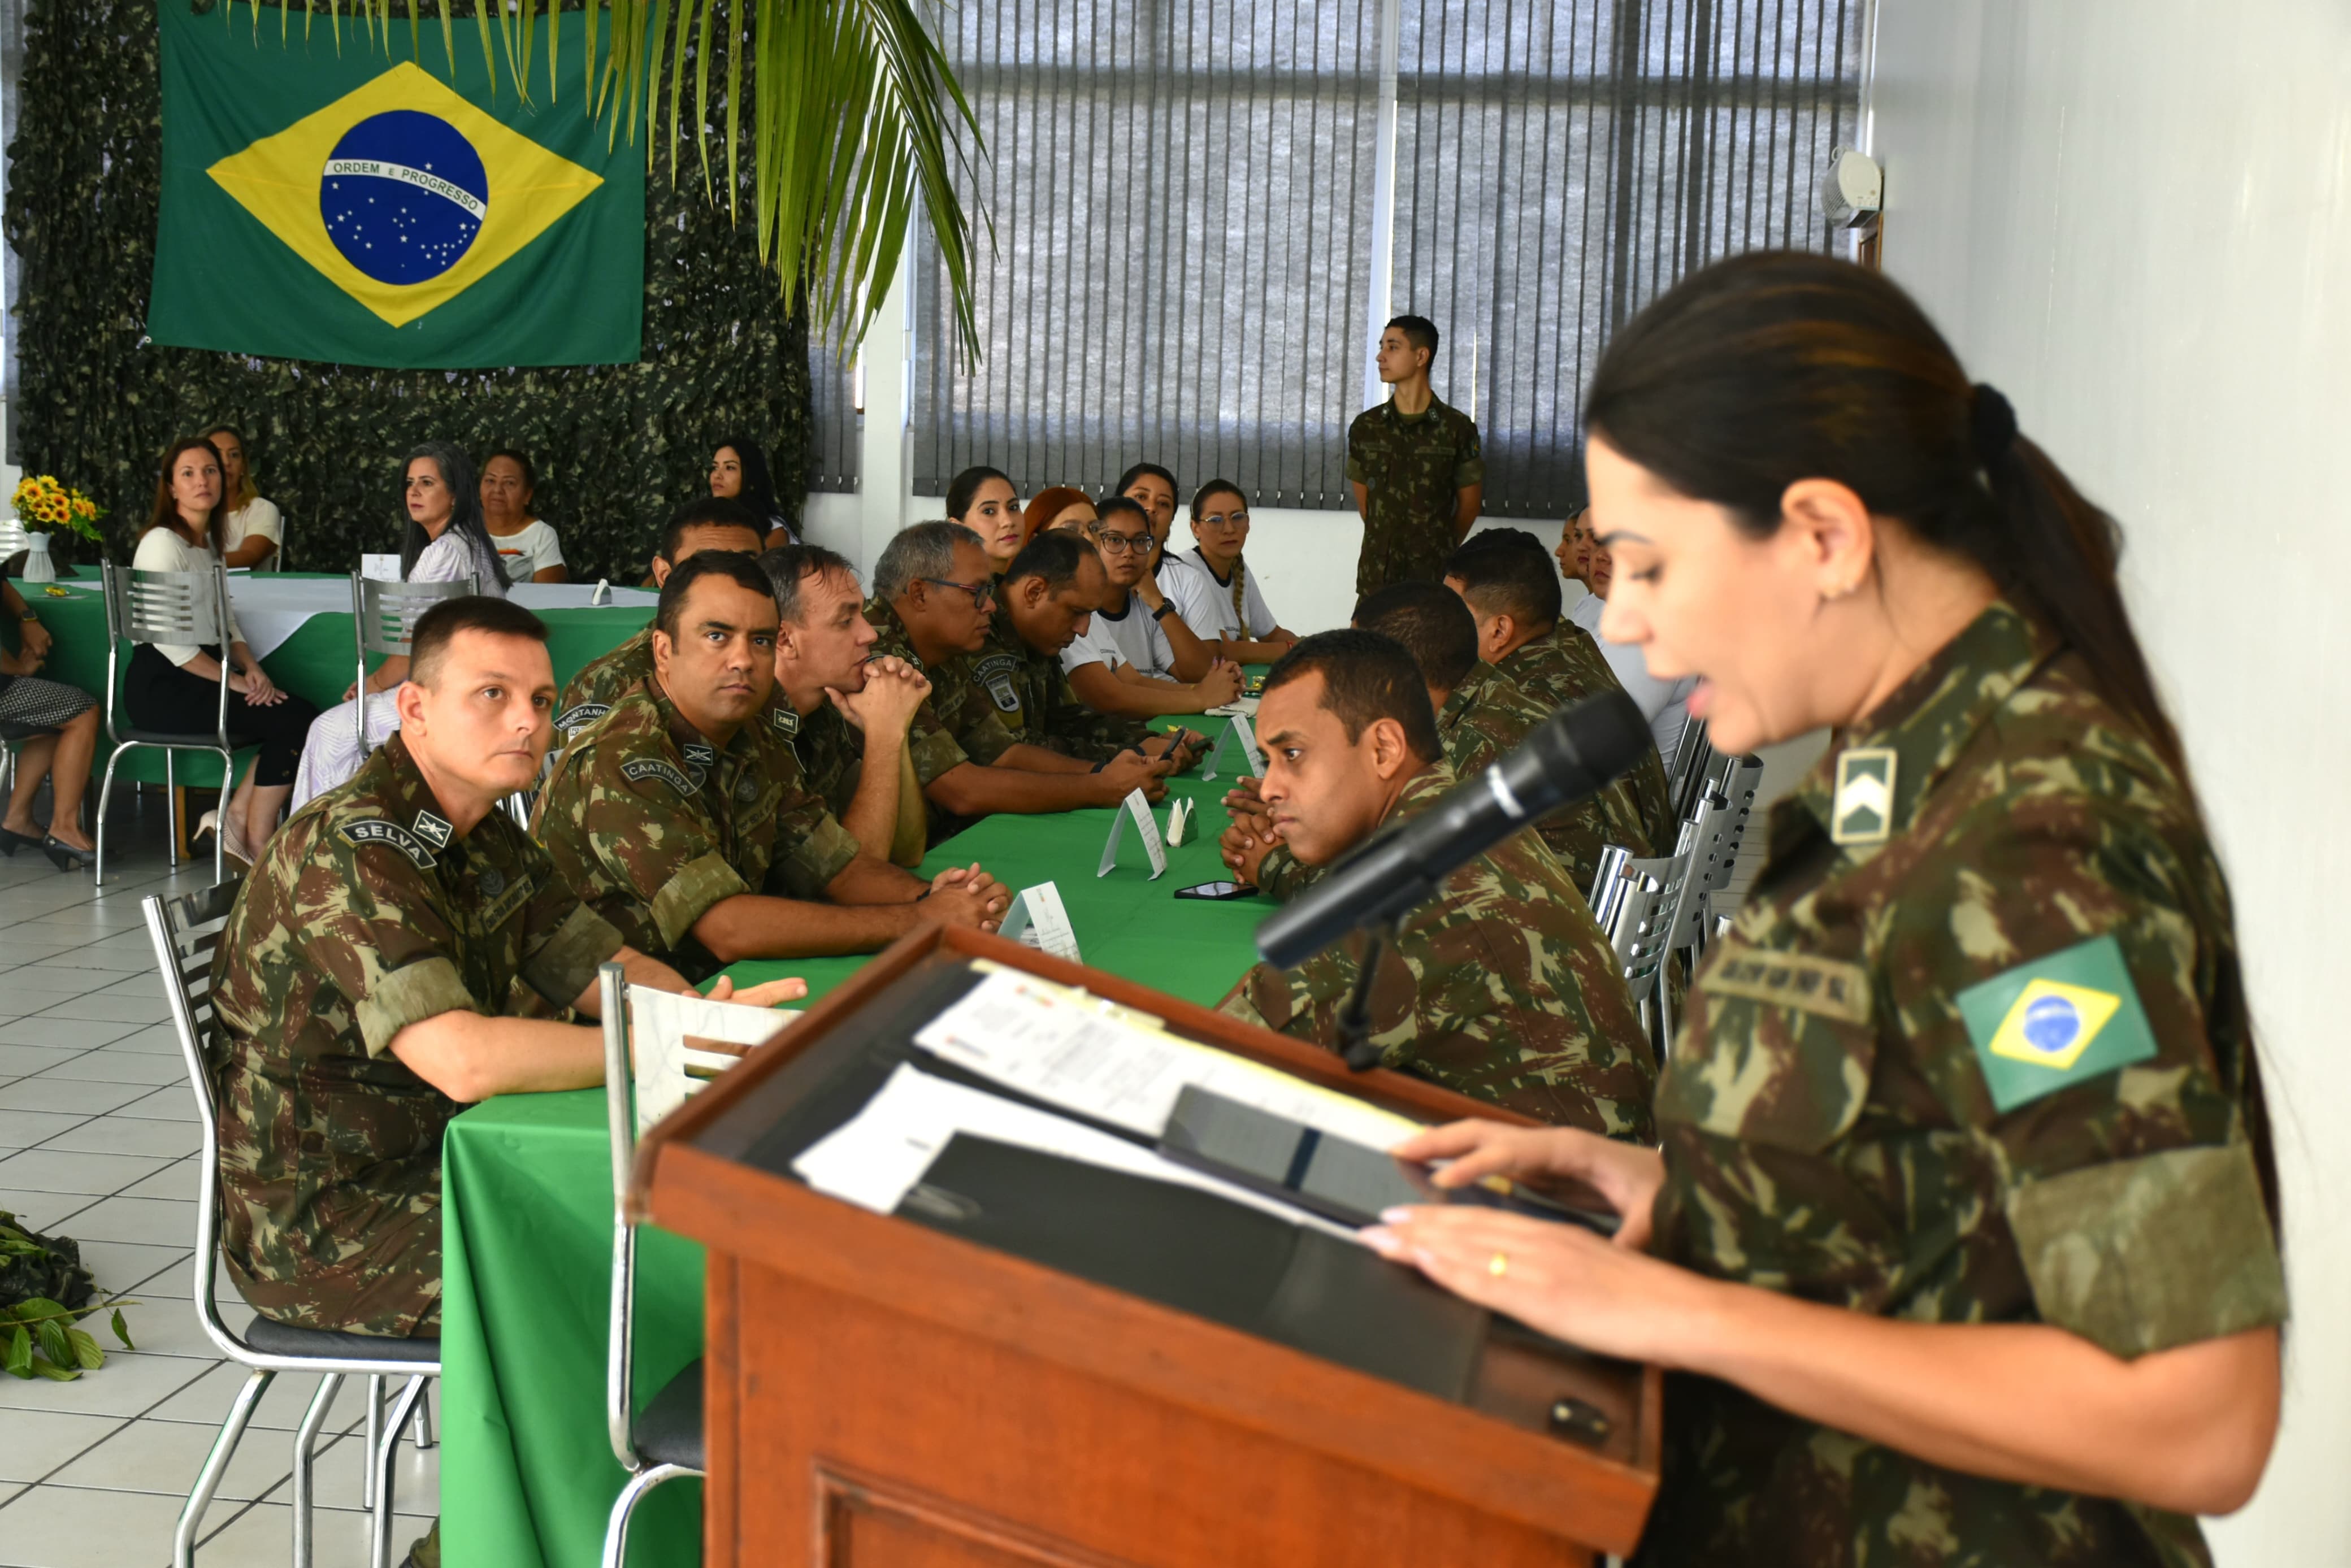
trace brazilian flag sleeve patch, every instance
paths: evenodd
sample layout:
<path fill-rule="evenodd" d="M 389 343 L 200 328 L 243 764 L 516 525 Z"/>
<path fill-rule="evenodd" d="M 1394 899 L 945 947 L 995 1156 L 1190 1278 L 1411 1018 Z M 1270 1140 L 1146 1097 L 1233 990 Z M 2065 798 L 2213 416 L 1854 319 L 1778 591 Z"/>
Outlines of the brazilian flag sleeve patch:
<path fill-rule="evenodd" d="M 2019 966 L 1959 993 L 1956 1001 L 1997 1109 L 2003 1113 L 2046 1094 L 2150 1058 L 2157 1053 L 2156 1040 L 2116 937 L 2109 934 Z"/>

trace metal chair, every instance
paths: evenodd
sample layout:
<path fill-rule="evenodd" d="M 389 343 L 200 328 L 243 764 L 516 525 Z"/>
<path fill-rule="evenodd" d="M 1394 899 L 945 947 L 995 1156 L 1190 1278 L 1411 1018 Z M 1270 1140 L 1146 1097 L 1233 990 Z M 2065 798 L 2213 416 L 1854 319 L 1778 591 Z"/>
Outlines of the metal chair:
<path fill-rule="evenodd" d="M 633 1511 L 647 1493 L 666 1480 L 705 1474 L 703 1362 L 699 1357 L 682 1370 L 651 1400 L 641 1416 L 632 1413 L 632 1334 L 635 1229 L 626 1201 L 634 1153 L 635 1120 L 623 967 L 608 962 L 599 972 L 615 1212 L 608 1343 L 607 1421 L 613 1453 L 632 1477 L 613 1502 L 602 1549 L 601 1568 L 622 1568 L 627 1557 L 627 1532 Z"/>
<path fill-rule="evenodd" d="M 1687 821 L 1698 806 L 1701 783 L 1716 753 L 1711 748 L 1706 720 L 1690 718 L 1686 723 L 1673 758 L 1667 758 L 1668 799 L 1675 821 Z"/>
<path fill-rule="evenodd" d="M 94 877 L 103 886 L 110 799 L 116 767 L 123 754 L 137 747 L 162 748 L 166 755 L 167 853 L 171 866 L 178 865 L 182 829 L 174 759 L 180 751 L 206 751 L 219 756 L 223 766 L 221 798 L 224 812 L 235 785 L 235 747 L 226 732 L 229 615 L 225 570 L 217 563 L 204 570 L 184 573 L 144 571 L 100 563 L 108 633 L 108 666 L 104 695 L 105 723 L 110 748 L 98 804 Z M 141 642 L 216 646 L 221 650 L 219 692 L 212 733 L 152 731 L 120 723 L 120 664 L 123 644 Z M 214 834 L 215 883 L 225 880 L 225 832 Z"/>
<path fill-rule="evenodd" d="M 366 1501 L 372 1510 L 372 1568 L 391 1568 L 393 1462 L 401 1432 L 422 1406 L 427 1382 L 440 1375 L 438 1339 L 404 1339 L 295 1327 L 256 1314 L 241 1337 L 230 1331 L 222 1318 L 215 1281 L 221 1218 L 218 1107 L 207 1044 L 213 1020 L 209 992 L 213 956 L 242 878 L 184 896 L 147 896 L 141 904 L 198 1108 L 205 1185 L 196 1205 L 193 1305 L 206 1335 L 222 1354 L 250 1370 L 180 1514 L 174 1538 L 174 1568 L 191 1568 L 204 1513 L 264 1392 L 280 1371 L 324 1374 L 295 1437 L 292 1488 L 294 1568 L 310 1568 L 313 1549 L 314 1445 L 345 1376 L 405 1380 L 392 1405 L 388 1437 L 378 1442 L 371 1421 Z"/>
<path fill-rule="evenodd" d="M 1671 951 L 1672 918 L 1688 878 L 1691 862 L 1687 855 L 1635 859 L 1622 846 L 1607 846 L 1596 873 L 1592 901 L 1595 916 L 1608 938 L 1620 970 L 1635 1002 L 1660 1064 L 1665 1061 L 1673 1030 L 1672 1003 L 1665 968 Z"/>
<path fill-rule="evenodd" d="M 1710 758 L 1693 812 L 1685 821 L 1677 852 L 1688 852 L 1691 864 L 1679 907 L 1673 914 L 1672 947 L 1689 950 L 1693 967 L 1715 935 L 1709 917 L 1711 898 L 1729 888 L 1762 778 L 1763 765 L 1759 758 L 1714 753 Z"/>
<path fill-rule="evenodd" d="M 357 657 L 356 696 L 359 747 L 362 758 L 371 750 L 367 739 L 369 654 L 405 656 L 409 653 L 415 622 L 427 611 L 442 601 L 478 593 L 478 578 L 473 577 L 447 581 L 415 583 L 373 580 L 354 571 L 350 576 Z"/>

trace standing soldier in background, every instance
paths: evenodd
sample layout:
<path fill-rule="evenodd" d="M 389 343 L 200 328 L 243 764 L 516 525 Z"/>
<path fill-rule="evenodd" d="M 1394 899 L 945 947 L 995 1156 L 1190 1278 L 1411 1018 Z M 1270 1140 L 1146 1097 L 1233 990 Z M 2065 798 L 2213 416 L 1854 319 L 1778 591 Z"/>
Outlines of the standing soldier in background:
<path fill-rule="evenodd" d="M 1364 529 L 1355 591 L 1359 598 L 1392 582 L 1439 580 L 1447 557 L 1468 533 L 1481 508 L 1483 472 L 1480 440 L 1473 419 L 1434 397 L 1428 373 L 1440 340 L 1437 327 L 1424 318 L 1405 314 L 1386 324 L 1377 356 L 1378 374 L 1393 390 L 1390 400 L 1356 416 L 1349 430 L 1346 472 Z"/>

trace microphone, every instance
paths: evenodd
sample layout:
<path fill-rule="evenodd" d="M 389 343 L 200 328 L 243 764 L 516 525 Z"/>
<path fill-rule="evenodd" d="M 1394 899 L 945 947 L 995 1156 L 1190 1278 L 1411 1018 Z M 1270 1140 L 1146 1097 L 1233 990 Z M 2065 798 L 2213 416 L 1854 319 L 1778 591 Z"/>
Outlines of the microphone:
<path fill-rule="evenodd" d="M 1633 768 L 1654 739 L 1638 706 L 1620 689 L 1556 713 L 1488 769 L 1448 791 L 1430 809 L 1393 831 L 1376 835 L 1337 864 L 1332 874 L 1262 923 L 1255 938 L 1261 958 L 1279 968 L 1293 967 L 1357 928 L 1390 923 L 1434 895 L 1452 871 L 1512 833 L 1562 809 L 1590 798 Z"/>

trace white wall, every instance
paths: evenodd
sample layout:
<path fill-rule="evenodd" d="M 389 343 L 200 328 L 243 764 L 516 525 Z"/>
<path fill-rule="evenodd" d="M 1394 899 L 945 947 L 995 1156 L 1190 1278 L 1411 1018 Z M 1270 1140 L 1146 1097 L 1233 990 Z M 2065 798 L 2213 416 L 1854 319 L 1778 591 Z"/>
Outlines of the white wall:
<path fill-rule="evenodd" d="M 2023 425 L 2127 529 L 2126 583 L 2138 627 L 2182 727 L 2234 888 L 2241 937 L 2283 1141 L 2293 1296 L 2284 1435 L 2254 1504 L 2210 1531 L 2225 1565 L 2351 1563 L 2351 1239 L 2339 1196 L 2351 1191 L 2351 1073 L 2343 928 L 2351 853 L 2331 810 L 2351 767 L 2351 620 L 2341 608 L 2351 565 L 2341 426 L 2351 402 L 2351 9 L 2334 0 L 2216 6 L 2195 0 L 1881 0 L 1874 149 L 1886 169 L 1885 267 L 1921 298 L 1973 371 L 2011 395 Z"/>

